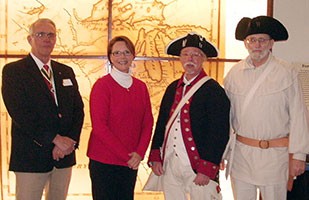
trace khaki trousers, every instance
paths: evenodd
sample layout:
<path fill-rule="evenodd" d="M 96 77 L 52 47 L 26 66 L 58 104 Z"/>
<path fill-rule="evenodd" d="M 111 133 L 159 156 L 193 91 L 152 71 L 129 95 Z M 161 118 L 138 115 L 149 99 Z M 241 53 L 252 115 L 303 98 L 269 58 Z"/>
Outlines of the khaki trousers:
<path fill-rule="evenodd" d="M 255 185 L 244 182 L 231 177 L 231 182 L 233 191 L 234 199 L 237 200 L 256 200 L 257 198 L 257 190 L 259 189 L 261 195 L 263 200 L 286 200 L 287 192 L 287 183 L 285 182 L 280 184 L 272 185 Z"/>
<path fill-rule="evenodd" d="M 44 189 L 45 187 L 45 200 L 65 200 L 67 195 L 70 181 L 72 172 L 72 167 L 68 168 L 60 169 L 55 168 L 51 171 L 46 173 L 33 173 L 15 172 L 16 180 L 16 200 L 41 200 Z"/>
<path fill-rule="evenodd" d="M 173 153 L 169 158 L 165 159 L 164 164 L 165 171 L 162 179 L 163 189 L 165 200 L 187 200 L 190 196 L 190 200 L 221 200 L 222 198 L 221 194 L 217 192 L 217 183 L 211 180 L 209 184 L 205 186 L 199 186 L 194 184 L 193 180 L 195 179 L 196 175 L 192 170 L 191 166 L 184 166 L 178 157 Z"/>

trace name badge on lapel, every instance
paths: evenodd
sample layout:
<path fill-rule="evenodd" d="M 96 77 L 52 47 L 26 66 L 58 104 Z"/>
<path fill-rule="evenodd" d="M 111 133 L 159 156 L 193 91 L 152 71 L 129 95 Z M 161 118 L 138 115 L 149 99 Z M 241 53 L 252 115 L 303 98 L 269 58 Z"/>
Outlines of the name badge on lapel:
<path fill-rule="evenodd" d="M 73 83 L 72 83 L 71 79 L 63 79 L 63 86 L 73 86 Z"/>

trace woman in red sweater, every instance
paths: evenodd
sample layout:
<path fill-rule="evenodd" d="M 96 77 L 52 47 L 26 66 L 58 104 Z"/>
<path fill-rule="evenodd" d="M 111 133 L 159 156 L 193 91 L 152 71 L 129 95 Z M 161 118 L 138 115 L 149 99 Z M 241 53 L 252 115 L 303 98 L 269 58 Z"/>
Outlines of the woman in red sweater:
<path fill-rule="evenodd" d="M 134 200 L 134 190 L 137 174 L 138 167 L 145 154 L 151 138 L 153 123 L 149 93 L 147 87 L 144 82 L 135 78 L 130 75 L 130 67 L 135 57 L 135 48 L 132 42 L 126 36 L 119 36 L 112 39 L 108 46 L 108 58 L 112 66 L 111 72 L 105 76 L 97 80 L 92 89 L 90 96 L 90 111 L 92 126 L 92 130 L 89 141 L 87 155 L 90 159 L 89 167 L 92 184 L 92 195 L 94 200 Z"/>

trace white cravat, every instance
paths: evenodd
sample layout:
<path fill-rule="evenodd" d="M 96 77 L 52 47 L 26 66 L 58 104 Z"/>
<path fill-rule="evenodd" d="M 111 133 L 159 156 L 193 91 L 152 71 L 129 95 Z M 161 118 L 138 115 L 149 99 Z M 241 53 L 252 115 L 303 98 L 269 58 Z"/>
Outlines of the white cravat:
<path fill-rule="evenodd" d="M 130 88 L 133 82 L 133 79 L 131 75 L 129 74 L 131 73 L 125 73 L 118 70 L 114 67 L 113 66 L 110 73 L 114 80 L 123 87 L 127 89 Z"/>

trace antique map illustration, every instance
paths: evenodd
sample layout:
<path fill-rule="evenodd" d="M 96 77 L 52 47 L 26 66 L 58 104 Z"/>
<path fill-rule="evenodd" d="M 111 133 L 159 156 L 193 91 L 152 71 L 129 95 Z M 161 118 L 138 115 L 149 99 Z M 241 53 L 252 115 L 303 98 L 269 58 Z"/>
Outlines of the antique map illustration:
<path fill-rule="evenodd" d="M 172 40 L 193 31 L 203 35 L 216 45 L 224 45 L 224 41 L 220 40 L 221 36 L 218 32 L 219 24 L 223 27 L 224 22 L 219 21 L 220 5 L 225 1 L 199 0 L 190 1 L 190 8 L 187 0 L 116 0 L 112 1 L 102 0 L 52 0 L 27 0 L 23 1 L 15 0 L 6 1 L 0 0 L 0 54 L 10 57 L 6 59 L 0 59 L 0 69 L 7 63 L 20 58 L 28 54 L 30 47 L 26 39 L 29 25 L 38 18 L 50 18 L 57 24 L 57 43 L 54 50 L 54 59 L 71 66 L 76 74 L 85 106 L 85 121 L 82 132 L 80 148 L 77 152 L 77 164 L 74 168 L 68 199 L 91 199 L 91 184 L 88 169 L 88 160 L 86 153 L 88 139 L 91 129 L 91 124 L 89 114 L 89 95 L 92 86 L 97 79 L 107 73 L 108 66 L 106 52 L 108 40 L 117 35 L 126 35 L 135 43 L 137 54 L 132 71 L 134 76 L 146 82 L 151 96 L 154 117 L 156 120 L 162 96 L 168 84 L 181 76 L 182 70 L 179 62 L 165 54 L 165 46 Z M 3 190 L 4 195 L 14 199 L 14 174 L 8 171 L 10 140 L 10 119 L 1 100 L 1 123 L 7 126 L 1 126 L 1 155 L 2 159 L 1 166 Z M 163 199 L 163 195 L 152 193 L 142 193 L 142 188 L 150 172 L 149 168 L 146 163 L 147 156 L 140 167 L 136 188 L 136 199 L 157 199 Z M 217 77 L 218 69 L 216 62 L 205 70 L 212 76 Z M 225 56 L 223 48 L 220 56 Z"/>

